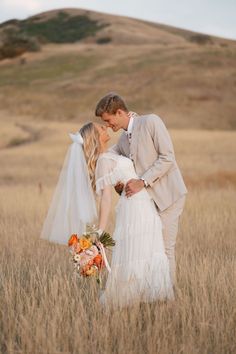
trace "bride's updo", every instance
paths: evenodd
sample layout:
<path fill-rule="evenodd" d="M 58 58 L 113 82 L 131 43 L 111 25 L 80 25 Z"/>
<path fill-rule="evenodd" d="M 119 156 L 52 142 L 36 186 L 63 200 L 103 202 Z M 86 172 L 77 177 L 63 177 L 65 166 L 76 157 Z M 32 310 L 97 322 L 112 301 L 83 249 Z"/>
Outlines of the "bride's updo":
<path fill-rule="evenodd" d="M 91 182 L 92 187 L 94 191 L 96 190 L 95 179 L 95 171 L 96 165 L 99 155 L 101 151 L 101 146 L 99 134 L 98 130 L 95 125 L 95 124 L 91 122 L 86 124 L 79 131 L 84 141 L 83 146 L 85 157 L 87 163 L 89 175 Z"/>

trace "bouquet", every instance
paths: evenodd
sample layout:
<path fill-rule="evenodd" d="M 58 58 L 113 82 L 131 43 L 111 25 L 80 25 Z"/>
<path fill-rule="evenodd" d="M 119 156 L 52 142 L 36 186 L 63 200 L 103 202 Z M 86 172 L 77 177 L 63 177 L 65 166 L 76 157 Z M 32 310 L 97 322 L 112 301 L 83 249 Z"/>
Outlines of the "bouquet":
<path fill-rule="evenodd" d="M 97 282 L 100 283 L 100 274 L 102 269 L 106 267 L 109 272 L 111 271 L 109 264 L 107 260 L 106 255 L 104 248 L 115 245 L 115 242 L 109 233 L 103 232 L 100 236 L 97 231 L 91 230 L 91 231 L 80 236 L 76 234 L 72 234 L 68 242 L 68 244 L 74 265 L 74 269 L 79 277 L 96 277 Z"/>

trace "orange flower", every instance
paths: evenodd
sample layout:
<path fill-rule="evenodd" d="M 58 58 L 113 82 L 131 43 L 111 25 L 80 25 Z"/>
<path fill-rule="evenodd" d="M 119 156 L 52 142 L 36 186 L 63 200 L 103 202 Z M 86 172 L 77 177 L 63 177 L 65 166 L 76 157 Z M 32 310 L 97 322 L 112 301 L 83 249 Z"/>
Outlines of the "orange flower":
<path fill-rule="evenodd" d="M 101 267 L 103 262 L 103 259 L 101 254 L 98 254 L 93 260 L 94 263 L 99 267 Z"/>
<path fill-rule="evenodd" d="M 77 243 L 78 242 L 78 238 L 76 234 L 72 234 L 68 242 L 68 245 L 69 247 Z"/>
<path fill-rule="evenodd" d="M 84 250 L 90 247 L 91 247 L 92 244 L 91 241 L 84 237 L 83 237 L 79 239 L 80 246 L 82 250 Z"/>

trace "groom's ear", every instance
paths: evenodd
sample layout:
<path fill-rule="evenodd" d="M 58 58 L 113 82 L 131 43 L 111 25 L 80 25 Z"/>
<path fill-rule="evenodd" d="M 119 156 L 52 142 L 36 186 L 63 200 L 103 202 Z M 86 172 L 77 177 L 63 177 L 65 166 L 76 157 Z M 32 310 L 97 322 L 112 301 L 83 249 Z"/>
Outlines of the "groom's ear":
<path fill-rule="evenodd" d="M 114 115 L 121 116 L 122 116 L 124 111 L 121 109 L 117 109 L 116 114 Z"/>
<path fill-rule="evenodd" d="M 127 114 L 129 113 L 121 109 L 118 109 L 116 113 L 116 117 L 121 118 L 123 121 L 125 118 L 125 122 L 127 119 Z"/>

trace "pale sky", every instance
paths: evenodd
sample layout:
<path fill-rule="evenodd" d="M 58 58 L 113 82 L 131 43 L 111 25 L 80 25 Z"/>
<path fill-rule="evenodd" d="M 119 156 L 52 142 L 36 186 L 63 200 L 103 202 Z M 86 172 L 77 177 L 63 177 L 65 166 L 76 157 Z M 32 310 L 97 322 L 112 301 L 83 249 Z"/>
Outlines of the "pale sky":
<path fill-rule="evenodd" d="M 9 19 L 15 18 L 22 19 L 41 12 L 57 8 L 80 8 L 92 10 L 142 19 L 174 26 L 200 32 L 219 36 L 234 39 L 236 40 L 236 0 L 0 0 L 0 23 Z"/>

